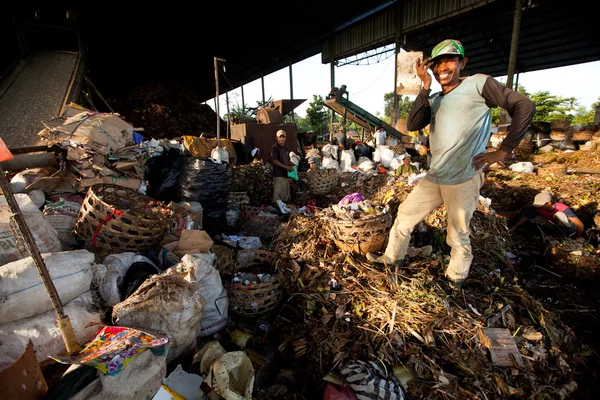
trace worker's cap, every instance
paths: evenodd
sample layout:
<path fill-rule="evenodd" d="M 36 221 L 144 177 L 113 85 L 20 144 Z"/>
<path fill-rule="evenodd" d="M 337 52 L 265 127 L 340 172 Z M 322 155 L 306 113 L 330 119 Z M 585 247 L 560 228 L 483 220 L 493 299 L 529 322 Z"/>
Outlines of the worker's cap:
<path fill-rule="evenodd" d="M 254 148 L 251 152 L 251 156 L 254 157 L 259 150 L 258 148 Z"/>
<path fill-rule="evenodd" d="M 457 40 L 453 39 L 446 39 L 435 46 L 431 52 L 431 60 L 443 55 L 455 55 L 464 58 L 465 53 L 464 52 L 464 48 L 461 42 Z"/>
<path fill-rule="evenodd" d="M 546 203 L 550 202 L 552 198 L 551 193 L 547 192 L 540 192 L 540 193 L 536 195 L 533 202 L 533 206 L 536 207 L 541 207 L 545 205 Z"/>
<path fill-rule="evenodd" d="M 276 137 L 286 137 L 286 132 L 283 130 L 278 130 L 276 134 Z"/>

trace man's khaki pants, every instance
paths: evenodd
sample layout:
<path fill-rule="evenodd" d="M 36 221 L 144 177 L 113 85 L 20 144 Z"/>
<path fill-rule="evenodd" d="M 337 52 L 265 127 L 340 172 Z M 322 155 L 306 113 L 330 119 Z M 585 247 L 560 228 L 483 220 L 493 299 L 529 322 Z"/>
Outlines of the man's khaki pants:
<path fill-rule="evenodd" d="M 284 202 L 284 203 L 288 203 L 290 199 L 290 185 L 289 178 L 285 177 L 274 177 L 273 199 L 273 203 L 276 203 L 278 199 Z"/>
<path fill-rule="evenodd" d="M 457 281 L 466 279 L 473 259 L 470 242 L 470 222 L 479 200 L 479 192 L 484 180 L 483 172 L 477 172 L 475 176 L 468 181 L 457 185 L 439 185 L 422 178 L 404 201 L 400 204 L 389 238 L 385 254 L 393 260 L 404 260 L 414 226 L 421 221 L 433 210 L 444 203 L 447 210 L 447 243 L 451 248 L 451 258 L 445 274 L 450 280 Z"/>

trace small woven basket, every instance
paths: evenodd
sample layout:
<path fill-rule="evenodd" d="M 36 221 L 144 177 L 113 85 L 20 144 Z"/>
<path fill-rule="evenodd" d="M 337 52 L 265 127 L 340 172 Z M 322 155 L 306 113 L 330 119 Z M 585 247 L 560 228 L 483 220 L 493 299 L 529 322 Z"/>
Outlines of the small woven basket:
<path fill-rule="evenodd" d="M 106 184 L 98 184 L 90 187 L 80 209 L 74 228 L 74 233 L 83 240 L 91 244 L 91 249 L 99 258 L 104 258 L 108 253 L 135 252 L 144 253 L 156 245 L 167 231 L 173 211 L 163 203 L 130 189 L 118 185 Z"/>
<path fill-rule="evenodd" d="M 277 253 L 259 249 L 253 249 L 249 250 L 240 250 L 237 255 L 234 273 L 242 269 L 249 269 L 262 267 L 260 273 L 268 273 L 272 275 L 272 279 L 249 286 L 242 283 L 236 283 L 232 281 L 228 290 L 230 308 L 234 313 L 245 316 L 252 316 L 261 315 L 274 309 L 279 303 L 283 297 L 284 290 L 284 286 L 279 273 L 276 268 L 276 264 L 278 257 Z"/>
<path fill-rule="evenodd" d="M 322 169 L 314 168 L 307 171 L 306 176 L 306 184 L 310 191 L 314 195 L 323 195 L 327 194 L 331 192 L 337 187 L 338 183 L 338 173 L 336 169 Z"/>
<path fill-rule="evenodd" d="M 514 150 L 514 153 L 518 155 L 528 155 L 532 154 L 535 150 L 535 145 L 534 141 L 523 139 Z"/>
<path fill-rule="evenodd" d="M 352 252 L 353 254 L 365 255 L 370 252 L 375 252 L 380 250 L 386 242 L 392 223 L 392 218 L 390 212 L 363 219 L 359 219 L 352 221 L 341 220 L 333 218 L 329 218 L 329 226 L 334 242 L 340 250 Z"/>

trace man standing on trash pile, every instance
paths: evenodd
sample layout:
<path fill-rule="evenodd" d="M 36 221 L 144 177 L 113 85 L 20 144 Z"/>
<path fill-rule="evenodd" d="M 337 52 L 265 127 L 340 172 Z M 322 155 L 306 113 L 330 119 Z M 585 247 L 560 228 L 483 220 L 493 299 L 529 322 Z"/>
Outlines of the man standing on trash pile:
<path fill-rule="evenodd" d="M 512 226 L 511 231 L 515 231 L 517 227 L 529 220 L 535 221 L 541 219 L 555 223 L 560 227 L 565 230 L 566 234 L 570 236 L 583 237 L 584 233 L 584 225 L 581 220 L 577 217 L 573 210 L 563 203 L 559 202 L 553 202 L 551 193 L 543 191 L 535 196 L 532 206 L 527 213 L 523 216 Z"/>
<path fill-rule="evenodd" d="M 276 134 L 276 141 L 271 148 L 271 156 L 273 167 L 273 203 L 277 204 L 277 201 L 280 200 L 287 204 L 290 200 L 290 183 L 288 175 L 288 170 L 290 173 L 293 169 L 290 160 L 290 152 L 286 145 L 285 147 L 286 133 L 284 130 L 278 130 Z"/>
<path fill-rule="evenodd" d="M 460 77 L 460 72 L 466 67 L 467 59 L 464 48 L 460 41 L 448 38 L 434 47 L 429 58 L 415 63 L 417 74 L 424 85 L 414 102 L 407 121 L 407 128 L 413 132 L 430 125 L 429 142 L 433 159 L 424 178 L 420 180 L 398 209 L 394 224 L 390 232 L 387 246 L 383 255 L 367 253 L 367 259 L 372 262 L 391 264 L 401 262 L 405 257 L 414 226 L 440 205 L 445 204 L 447 211 L 447 242 L 451 249 L 451 256 L 445 274 L 452 289 L 461 289 L 468 276 L 473 257 L 470 241 L 470 222 L 478 202 L 480 189 L 484 179 L 484 172 L 490 165 L 502 160 L 515 149 L 523 137 L 536 109 L 534 103 L 526 97 L 504 86 L 490 76 L 482 74 Z M 494 105 L 506 109 L 512 120 L 508 134 L 496 151 L 486 153 L 485 149 L 488 142 L 491 123 L 491 109 Z M 430 96 L 431 76 L 427 69 L 431 69 L 442 90 Z"/>

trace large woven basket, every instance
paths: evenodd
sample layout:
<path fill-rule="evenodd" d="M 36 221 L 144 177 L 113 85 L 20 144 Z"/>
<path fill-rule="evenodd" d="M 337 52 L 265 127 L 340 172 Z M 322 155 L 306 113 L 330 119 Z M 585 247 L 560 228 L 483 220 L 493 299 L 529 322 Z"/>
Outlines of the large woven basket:
<path fill-rule="evenodd" d="M 392 218 L 389 212 L 384 213 L 368 218 L 349 221 L 332 218 L 329 219 L 329 227 L 334 241 L 339 249 L 361 255 L 365 255 L 370 252 L 380 251 L 386 242 L 392 223 Z"/>
<path fill-rule="evenodd" d="M 278 254 L 270 251 L 259 249 L 253 249 L 249 250 L 240 250 L 237 255 L 234 269 L 234 273 L 241 270 L 257 269 L 257 272 L 271 274 L 273 279 L 250 286 L 242 284 L 243 282 L 238 283 L 231 281 L 228 292 L 230 309 L 235 313 L 244 316 L 252 316 L 261 315 L 274 309 L 279 303 L 283 297 L 284 287 L 280 274 L 277 270 L 276 265 L 278 258 Z"/>
<path fill-rule="evenodd" d="M 306 176 L 306 183 L 309 190 L 313 195 L 323 195 L 328 194 L 334 190 L 338 185 L 338 173 L 336 169 L 324 169 L 314 168 L 307 171 Z"/>
<path fill-rule="evenodd" d="M 172 214 L 172 210 L 163 203 L 130 189 L 121 186 L 109 184 L 98 184 L 90 187 L 80 209 L 74 228 L 75 234 L 83 240 L 91 244 L 91 250 L 102 258 L 108 253 L 131 252 L 144 253 L 156 245 L 167 231 Z"/>

